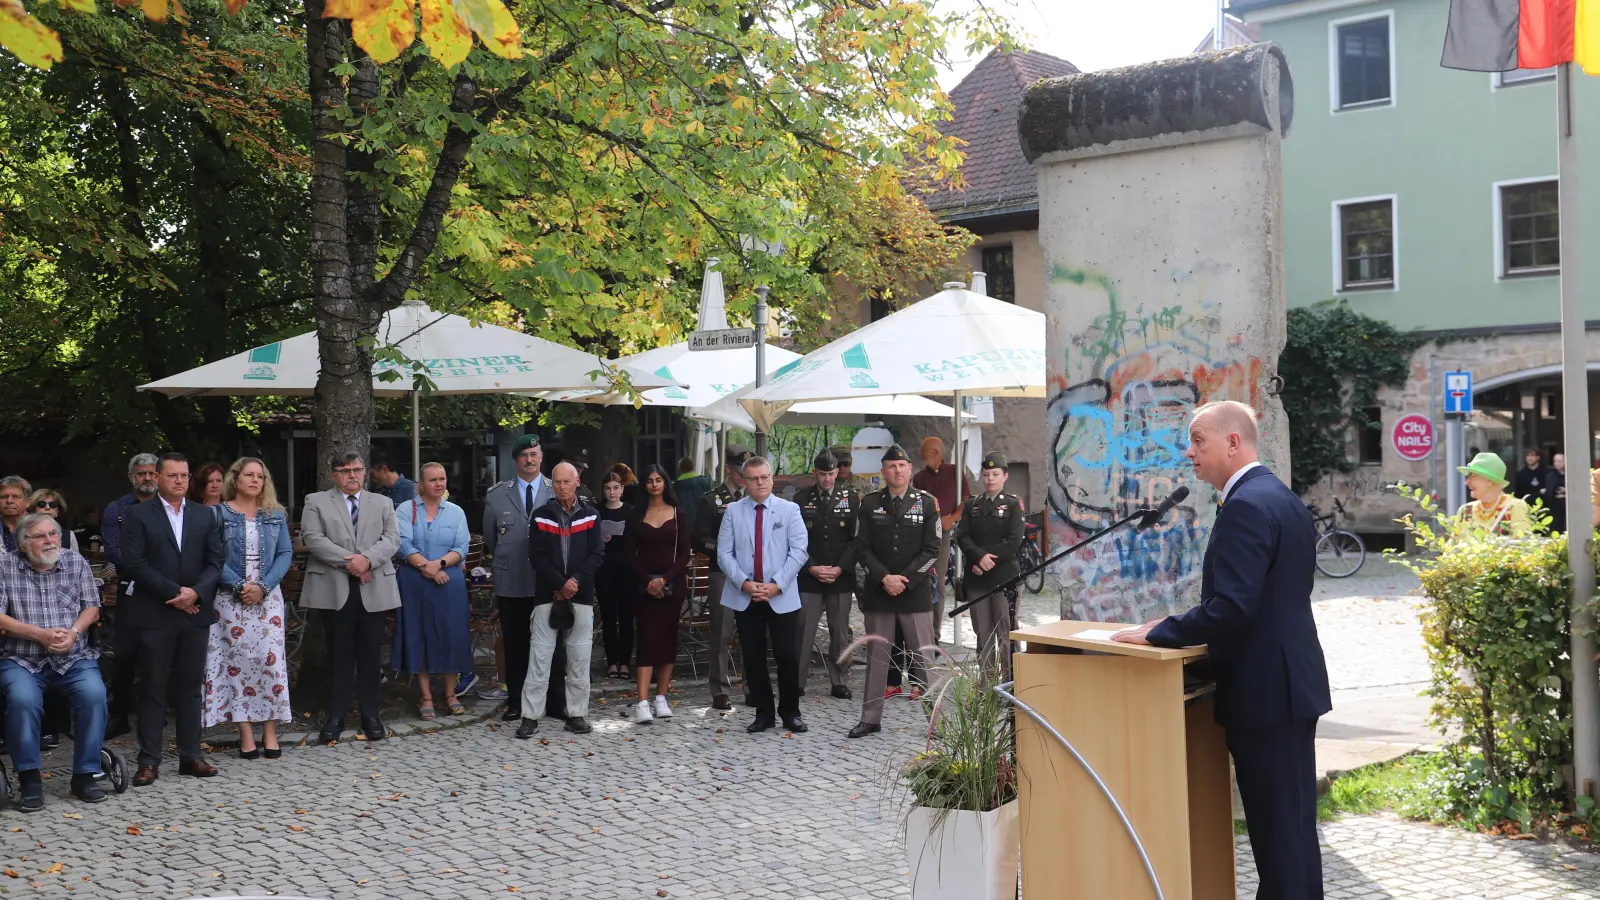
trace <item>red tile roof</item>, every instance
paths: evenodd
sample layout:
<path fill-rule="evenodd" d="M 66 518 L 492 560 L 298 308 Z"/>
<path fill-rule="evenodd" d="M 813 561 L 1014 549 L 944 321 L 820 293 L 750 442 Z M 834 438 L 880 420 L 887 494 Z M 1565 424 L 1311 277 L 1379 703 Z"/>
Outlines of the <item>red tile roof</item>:
<path fill-rule="evenodd" d="M 942 126 L 942 133 L 964 140 L 962 173 L 966 182 L 963 190 L 952 190 L 944 186 L 922 198 L 929 209 L 950 216 L 961 216 L 987 209 L 1002 210 L 1036 207 L 1038 197 L 1034 169 L 1022 155 L 1017 130 L 1017 111 L 1026 88 L 1037 80 L 1077 73 L 1078 69 L 1068 61 L 1034 51 L 1014 51 L 1006 53 L 996 49 L 983 59 L 950 93 L 955 118 Z"/>

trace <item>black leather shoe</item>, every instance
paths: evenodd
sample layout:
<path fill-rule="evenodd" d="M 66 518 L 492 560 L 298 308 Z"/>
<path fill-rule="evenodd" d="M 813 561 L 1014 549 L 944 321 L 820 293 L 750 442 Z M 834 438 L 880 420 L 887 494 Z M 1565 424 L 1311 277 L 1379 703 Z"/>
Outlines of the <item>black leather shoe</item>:
<path fill-rule="evenodd" d="M 715 694 L 712 699 L 712 708 L 716 710 L 720 710 L 724 711 L 731 710 L 732 707 L 730 699 L 727 694 Z"/>
<path fill-rule="evenodd" d="M 592 727 L 584 717 L 571 717 L 566 721 L 565 730 L 577 734 L 587 734 L 592 732 Z"/>
<path fill-rule="evenodd" d="M 387 737 L 387 732 L 386 728 L 380 720 L 374 717 L 369 719 L 364 718 L 362 722 L 362 730 L 368 742 L 373 742 L 384 741 Z"/>
<path fill-rule="evenodd" d="M 858 723 L 858 725 L 853 728 L 848 732 L 847 737 L 852 738 L 860 738 L 872 734 L 876 734 L 881 732 L 881 724 Z"/>
<path fill-rule="evenodd" d="M 776 723 L 773 717 L 767 714 L 758 713 L 752 723 L 746 729 L 748 733 L 759 733 L 773 728 Z"/>
<path fill-rule="evenodd" d="M 503 722 L 510 722 L 517 721 L 522 718 L 520 709 L 508 705 L 499 718 Z"/>
<path fill-rule="evenodd" d="M 88 774 L 76 774 L 72 776 L 70 789 L 73 796 L 86 803 L 97 803 L 106 800 L 106 793 L 99 785 L 96 776 Z"/>
<path fill-rule="evenodd" d="M 515 733 L 515 737 L 519 739 L 531 739 L 537 731 L 539 726 L 539 720 L 530 718 L 523 718 L 520 725 Z"/>
<path fill-rule="evenodd" d="M 242 760 L 253 760 L 261 758 L 261 748 L 258 747 L 249 751 L 245 751 L 241 749 L 237 751 L 238 758 Z"/>
<path fill-rule="evenodd" d="M 323 725 L 319 733 L 318 740 L 324 744 L 336 742 L 345 729 L 344 719 L 328 719 Z"/>
<path fill-rule="evenodd" d="M 19 791 L 19 808 L 26 812 L 41 811 L 44 806 L 44 799 L 41 772 L 36 769 L 18 771 Z"/>
<path fill-rule="evenodd" d="M 792 733 L 799 734 L 805 733 L 809 730 L 807 725 L 799 715 L 784 717 L 783 722 L 785 729 Z"/>
<path fill-rule="evenodd" d="M 844 685 L 839 685 L 832 687 L 831 693 L 832 697 L 847 700 L 852 699 L 853 694 L 850 688 Z"/>

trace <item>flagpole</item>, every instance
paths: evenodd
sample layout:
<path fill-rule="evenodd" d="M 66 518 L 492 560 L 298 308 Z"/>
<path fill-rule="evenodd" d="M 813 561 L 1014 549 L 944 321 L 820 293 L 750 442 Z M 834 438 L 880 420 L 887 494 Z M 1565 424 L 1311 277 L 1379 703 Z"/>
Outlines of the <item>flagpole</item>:
<path fill-rule="evenodd" d="M 1595 569 L 1591 553 L 1594 530 L 1591 526 L 1593 500 L 1586 475 L 1594 457 L 1589 417 L 1588 352 L 1582 294 L 1581 265 L 1583 253 L 1578 151 L 1572 87 L 1572 62 L 1559 64 L 1557 75 L 1558 119 L 1558 174 L 1564 446 L 1572 471 L 1581 482 L 1567 493 L 1569 557 L 1572 576 L 1570 656 L 1573 670 L 1573 750 L 1576 794 L 1595 797 L 1600 778 L 1600 672 L 1595 661 L 1596 644 L 1587 634 L 1594 626 L 1594 618 L 1587 609 L 1595 588 Z"/>

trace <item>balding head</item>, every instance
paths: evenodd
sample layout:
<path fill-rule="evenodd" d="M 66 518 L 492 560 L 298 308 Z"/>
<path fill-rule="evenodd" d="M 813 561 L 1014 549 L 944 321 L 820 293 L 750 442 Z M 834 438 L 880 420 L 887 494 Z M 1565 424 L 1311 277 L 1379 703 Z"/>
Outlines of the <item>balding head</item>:
<path fill-rule="evenodd" d="M 1242 467 L 1257 460 L 1257 431 L 1255 411 L 1247 405 L 1236 401 L 1215 401 L 1201 406 L 1195 410 L 1189 426 L 1190 445 L 1186 453 L 1194 467 L 1196 475 L 1200 480 L 1220 490 L 1224 488 L 1229 478 Z"/>
<path fill-rule="evenodd" d="M 570 509 L 575 505 L 578 482 L 578 476 L 577 469 L 571 464 L 564 461 L 555 466 L 551 474 L 551 482 L 553 491 L 557 499 L 564 508 Z"/>

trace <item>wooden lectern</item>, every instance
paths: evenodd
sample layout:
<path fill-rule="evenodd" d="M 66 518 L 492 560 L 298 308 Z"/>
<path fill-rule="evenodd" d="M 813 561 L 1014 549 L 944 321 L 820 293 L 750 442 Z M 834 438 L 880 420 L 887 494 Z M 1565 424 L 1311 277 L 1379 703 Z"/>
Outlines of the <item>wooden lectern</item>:
<path fill-rule="evenodd" d="M 1213 720 L 1214 685 L 1197 677 L 1207 668 L 1205 648 L 1169 649 L 1109 642 L 1109 635 L 1127 626 L 1103 623 L 1060 621 L 1011 632 L 1026 648 L 1014 656 L 1015 694 L 1069 740 L 1115 796 L 1144 845 L 1167 900 L 1232 900 L 1236 895 L 1230 767 L 1223 731 Z M 1087 772 L 1050 733 L 1018 709 L 1017 720 L 1023 896 L 1091 900 L 1138 900 L 1155 896 L 1143 863 L 1115 811 Z"/>

